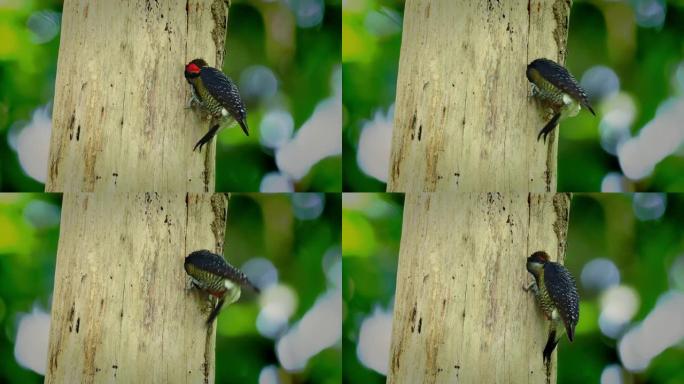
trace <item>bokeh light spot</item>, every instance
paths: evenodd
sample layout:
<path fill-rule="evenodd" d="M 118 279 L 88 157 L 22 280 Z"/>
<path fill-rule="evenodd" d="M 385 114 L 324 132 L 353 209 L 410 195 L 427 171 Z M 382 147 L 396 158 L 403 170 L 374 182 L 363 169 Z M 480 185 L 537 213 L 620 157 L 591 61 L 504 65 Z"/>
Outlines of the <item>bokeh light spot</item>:
<path fill-rule="evenodd" d="M 316 106 L 312 115 L 301 127 L 290 141 L 279 147 L 276 151 L 276 164 L 280 170 L 294 180 L 299 180 L 308 174 L 312 166 L 326 157 L 341 154 L 342 150 L 341 131 L 342 112 L 341 95 L 341 71 L 338 67 L 332 74 L 332 81 L 334 89 L 333 96 L 322 101 Z"/>
<path fill-rule="evenodd" d="M 614 70 L 606 66 L 600 65 L 589 68 L 583 73 L 580 83 L 592 100 L 602 100 L 617 93 L 620 89 L 620 80 Z"/>
<path fill-rule="evenodd" d="M 364 20 L 364 25 L 367 31 L 372 35 L 379 37 L 387 37 L 401 32 L 402 26 L 402 16 L 397 11 L 383 6 L 380 11 L 371 10 L 367 14 Z"/>
<path fill-rule="evenodd" d="M 316 26 L 322 22 L 324 14 L 324 5 L 323 0 L 286 0 L 296 17 L 298 26 L 302 28 L 308 28 Z"/>
<path fill-rule="evenodd" d="M 60 30 L 61 14 L 57 12 L 47 10 L 43 10 L 32 13 L 27 20 L 27 26 L 31 33 L 31 40 L 36 44 L 43 44 L 50 41 L 56 37 Z"/>
<path fill-rule="evenodd" d="M 634 121 L 636 114 L 636 108 L 635 103 L 632 97 L 625 93 L 618 93 L 609 98 L 604 104 L 604 112 L 599 127 L 602 148 L 607 152 L 616 156 L 618 147 L 631 137 L 630 128 Z"/>
<path fill-rule="evenodd" d="M 660 218 L 665 213 L 667 202 L 667 198 L 665 194 L 661 193 L 635 193 L 633 197 L 633 208 L 635 216 L 641 221 L 656 220 Z"/>
<path fill-rule="evenodd" d="M 280 384 L 281 382 L 279 378 L 279 373 L 277 367 L 273 365 L 268 365 L 263 368 L 260 372 L 258 380 L 259 384 Z"/>
<path fill-rule="evenodd" d="M 261 310 L 257 318 L 256 327 L 260 334 L 269 338 L 276 338 L 286 327 L 290 318 L 296 309 L 298 304 L 298 299 L 296 293 L 289 287 L 285 285 L 279 284 L 270 287 L 262 292 L 259 298 Z"/>
<path fill-rule="evenodd" d="M 391 310 L 385 311 L 376 305 L 372 314 L 366 317 L 361 324 L 356 352 L 359 360 L 363 365 L 387 376 L 390 350 L 392 323 L 392 314 Z"/>
<path fill-rule="evenodd" d="M 340 341 L 342 325 L 342 299 L 340 290 L 329 290 L 317 299 L 312 308 L 306 312 L 300 321 L 287 331 L 283 337 L 278 340 L 276 347 L 277 356 L 283 368 L 289 371 L 299 371 L 305 368 L 309 359 L 324 349 L 332 346 Z"/>
<path fill-rule="evenodd" d="M 624 367 L 631 372 L 640 372 L 649 367 L 650 361 L 671 346 L 680 343 L 684 338 L 684 293 L 676 291 L 669 291 L 662 295 L 657 302 L 655 307 L 642 322 L 629 330 L 622 338 L 618 344 L 618 352 Z"/>
<path fill-rule="evenodd" d="M 46 367 L 48 358 L 48 343 L 50 324 L 50 315 L 46 312 L 35 307 L 30 314 L 24 314 L 20 316 L 14 351 L 15 358 L 18 364 L 39 374 L 44 375 L 46 371 Z"/>
<path fill-rule="evenodd" d="M 359 166 L 363 172 L 383 182 L 387 182 L 389 172 L 394 110 L 392 105 L 385 116 L 381 111 L 376 111 L 373 119 L 363 125 L 358 147 L 357 160 Z"/>
<path fill-rule="evenodd" d="M 325 195 L 322 193 L 299 193 L 291 195 L 294 216 L 301 220 L 313 220 L 318 218 L 322 213 L 325 206 Z"/>
<path fill-rule="evenodd" d="M 682 121 L 684 121 L 684 97 L 663 104 L 656 113 L 656 117 L 648 123 L 640 130 L 638 135 L 627 140 L 617 150 L 620 165 L 623 172 L 627 177 L 633 180 L 640 180 L 651 175 L 656 165 L 666 157 L 675 152 L 684 142 L 684 129 L 682 129 Z"/>
<path fill-rule="evenodd" d="M 601 184 L 601 192 L 608 193 L 613 193 L 626 192 L 628 183 L 626 179 L 621 173 L 617 172 L 609 172 L 603 177 Z"/>
<path fill-rule="evenodd" d="M 240 77 L 240 92 L 244 99 L 249 100 L 259 99 L 262 102 L 274 96 L 278 89 L 278 81 L 272 70 L 267 67 L 260 65 L 254 65 L 243 70 Z"/>
<path fill-rule="evenodd" d="M 665 20 L 666 10 L 665 0 L 635 0 L 630 2 L 633 4 L 636 17 L 636 21 L 639 26 L 648 28 L 649 27 L 662 27 Z"/>
<path fill-rule="evenodd" d="M 241 266 L 241 269 L 257 287 L 263 290 L 278 283 L 278 271 L 271 261 L 269 259 L 262 257 L 256 257 L 249 260 Z"/>
<path fill-rule="evenodd" d="M 294 186 L 291 179 L 283 174 L 279 172 L 270 172 L 265 175 L 262 179 L 260 186 L 260 192 L 267 193 L 271 193 L 282 192 L 286 193 L 290 192 L 294 192 Z"/>
<path fill-rule="evenodd" d="M 585 264 L 582 270 L 580 278 L 583 286 L 587 291 L 596 292 L 600 292 L 606 289 L 619 284 L 620 282 L 620 273 L 617 267 L 613 261 L 605 258 L 596 258 Z"/>
<path fill-rule="evenodd" d="M 271 148 L 278 148 L 289 141 L 294 131 L 294 122 L 290 113 L 282 110 L 272 110 L 265 115 L 261 121 L 260 126 L 260 135 L 259 139 L 262 145 Z"/>
<path fill-rule="evenodd" d="M 43 229 L 53 227 L 59 224 L 60 218 L 60 208 L 53 204 L 39 200 L 32 200 L 25 206 L 23 213 L 27 221 L 36 229 Z"/>
<path fill-rule="evenodd" d="M 633 288 L 622 285 L 620 286 L 614 286 L 605 291 L 601 296 L 600 300 L 601 304 L 601 313 L 599 317 L 599 326 L 604 334 L 612 338 L 617 338 L 635 314 L 639 307 L 640 301 L 637 293 Z"/>
<path fill-rule="evenodd" d="M 605 367 L 602 372 L 600 380 L 601 384 L 623 384 L 622 369 L 619 364 L 612 364 Z"/>
<path fill-rule="evenodd" d="M 21 166 L 28 175 L 38 181 L 44 183 L 47 177 L 48 161 L 51 127 L 51 118 L 49 112 L 49 105 L 35 110 L 31 122 L 21 130 L 17 137 L 17 148 L 16 148 Z"/>

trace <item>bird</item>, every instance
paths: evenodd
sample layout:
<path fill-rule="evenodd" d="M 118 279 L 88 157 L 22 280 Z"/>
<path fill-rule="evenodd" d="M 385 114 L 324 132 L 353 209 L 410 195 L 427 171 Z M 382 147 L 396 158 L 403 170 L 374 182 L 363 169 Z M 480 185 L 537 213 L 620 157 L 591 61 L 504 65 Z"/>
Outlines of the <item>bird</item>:
<path fill-rule="evenodd" d="M 526 267 L 529 273 L 534 276 L 534 282 L 524 289 L 527 291 L 531 289 L 534 293 L 538 303 L 545 317 L 550 322 L 547 341 L 542 355 L 545 363 L 549 361 L 552 353 L 565 332 L 570 342 L 574 341 L 575 328 L 579 320 L 579 296 L 574 278 L 566 268 L 558 263 L 551 261 L 548 254 L 543 251 L 537 251 L 527 258 Z"/>
<path fill-rule="evenodd" d="M 586 93 L 571 74 L 564 67 L 553 61 L 545 58 L 540 58 L 531 62 L 527 67 L 526 74 L 527 78 L 532 85 L 532 94 L 541 101 L 543 106 L 552 110 L 553 114 L 552 118 L 542 129 L 539 133 L 537 139 L 538 140 L 543 136 L 545 142 L 547 136 L 555 127 L 562 118 L 576 116 L 582 107 L 590 111 L 595 117 L 595 113 L 589 101 Z"/>
<path fill-rule="evenodd" d="M 192 284 L 197 288 L 208 293 L 219 300 L 211 312 L 206 324 L 210 325 L 219 313 L 222 307 L 226 301 L 230 304 L 238 300 L 241 294 L 241 287 L 245 287 L 249 288 L 255 292 L 260 294 L 260 289 L 250 281 L 244 273 L 230 264 L 220 255 L 211 252 L 207 250 L 199 250 L 191 253 L 185 258 L 184 265 L 185 272 L 191 277 Z"/>
<path fill-rule="evenodd" d="M 232 79 L 219 70 L 209 66 L 205 60 L 199 58 L 191 61 L 185 66 L 185 78 L 191 86 L 192 92 L 189 107 L 195 103 L 199 104 L 202 109 L 208 112 L 213 119 L 219 121 L 223 118 L 234 119 L 242 129 L 245 134 L 249 137 L 249 131 L 247 123 L 247 111 L 238 89 Z M 220 124 L 216 122 L 210 129 L 194 146 L 193 151 L 199 147 L 200 152 L 203 145 L 210 141 L 219 130 Z"/>

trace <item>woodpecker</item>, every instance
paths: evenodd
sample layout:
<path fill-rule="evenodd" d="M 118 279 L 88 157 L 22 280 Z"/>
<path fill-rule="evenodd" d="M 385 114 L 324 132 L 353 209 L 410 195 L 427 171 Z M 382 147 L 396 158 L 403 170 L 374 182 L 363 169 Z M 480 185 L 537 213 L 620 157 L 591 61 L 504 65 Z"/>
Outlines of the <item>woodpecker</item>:
<path fill-rule="evenodd" d="M 528 79 L 532 84 L 532 93 L 539 98 L 545 108 L 550 108 L 553 113 L 553 117 L 543 128 L 539 133 L 538 140 L 543 136 L 545 141 L 547 136 L 557 125 L 561 118 L 570 117 L 577 115 L 582 107 L 587 108 L 595 117 L 595 113 L 589 102 L 586 93 L 580 86 L 575 78 L 562 66 L 548 59 L 541 58 L 533 61 L 527 66 L 526 74 Z"/>
<path fill-rule="evenodd" d="M 192 86 L 191 106 L 196 102 L 215 119 L 232 118 L 238 123 L 246 135 L 250 136 L 246 119 L 247 115 L 246 109 L 235 83 L 221 71 L 208 65 L 203 59 L 194 59 L 185 66 L 185 78 Z M 214 124 L 210 129 L 196 144 L 193 151 L 199 147 L 200 151 L 202 146 L 211 140 L 219 129 L 220 124 Z"/>
<path fill-rule="evenodd" d="M 228 263 L 221 255 L 215 254 L 207 250 L 199 250 L 191 253 L 185 258 L 184 267 L 187 274 L 191 277 L 193 285 L 199 289 L 208 293 L 212 296 L 217 298 L 218 302 L 210 314 L 206 324 L 210 325 L 218 314 L 226 301 L 230 304 L 238 300 L 241 294 L 241 287 L 247 287 L 258 293 L 260 292 L 259 288 L 249 281 L 246 275 L 235 267 Z"/>
<path fill-rule="evenodd" d="M 579 319 L 579 297 L 574 279 L 568 270 L 563 266 L 555 262 L 550 261 L 547 252 L 537 251 L 527 258 L 526 266 L 529 273 L 533 274 L 535 281 L 524 290 L 532 289 L 545 316 L 550 322 L 548 339 L 543 352 L 543 359 L 545 363 L 549 361 L 553 351 L 565 332 L 567 333 L 568 339 L 572 342 L 574 338 L 574 331 Z"/>

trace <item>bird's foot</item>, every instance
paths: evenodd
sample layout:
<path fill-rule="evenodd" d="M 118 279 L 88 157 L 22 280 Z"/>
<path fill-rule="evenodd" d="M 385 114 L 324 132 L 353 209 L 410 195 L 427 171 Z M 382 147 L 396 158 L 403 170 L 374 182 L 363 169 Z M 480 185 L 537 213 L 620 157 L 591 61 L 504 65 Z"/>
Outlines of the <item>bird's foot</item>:
<path fill-rule="evenodd" d="M 196 97 L 193 96 L 195 95 L 191 95 L 185 106 L 185 109 L 192 109 L 194 106 L 199 104 L 199 102 Z"/>
<path fill-rule="evenodd" d="M 536 291 L 536 281 L 535 283 L 534 281 L 527 285 L 523 284 L 522 289 L 524 290 L 522 291 L 529 292 L 531 289 L 533 292 Z"/>

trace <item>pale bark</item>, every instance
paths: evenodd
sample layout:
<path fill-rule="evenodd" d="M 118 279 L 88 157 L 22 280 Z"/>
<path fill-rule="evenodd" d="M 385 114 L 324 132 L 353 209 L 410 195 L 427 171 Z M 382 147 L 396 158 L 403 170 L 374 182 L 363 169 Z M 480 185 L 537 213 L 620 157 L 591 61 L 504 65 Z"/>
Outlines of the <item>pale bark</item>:
<path fill-rule="evenodd" d="M 103 194 L 64 194 L 51 317 L 50 340 L 46 383 L 90 383 L 94 382 L 149 383 L 211 383 L 214 379 L 214 359 L 215 327 L 207 327 L 207 295 L 192 289 L 183 266 L 185 256 L 194 250 L 208 249 L 222 254 L 227 208 L 226 196 L 206 194 Z"/>
<path fill-rule="evenodd" d="M 210 192 L 214 190 L 215 140 L 200 152 L 192 152 L 193 146 L 209 128 L 209 123 L 192 110 L 184 108 L 190 95 L 189 87 L 184 77 L 184 65 L 192 59 L 203 58 L 212 66 L 222 67 L 227 19 L 227 4 L 222 0 L 155 1 L 133 0 L 67 0 L 64 5 L 55 92 L 52 133 L 46 187 L 47 192 L 78 191 L 133 191 Z"/>
<path fill-rule="evenodd" d="M 526 270 L 526 258 L 537 249 L 547 251 L 554 260 L 562 259 L 565 252 L 570 196 L 565 194 L 530 194 L 421 193 L 406 195 L 397 279 L 388 383 L 555 383 L 555 353 L 549 367 L 544 366 L 542 356 L 547 334 L 547 325 L 532 295 L 522 287 L 533 280 Z"/>
<path fill-rule="evenodd" d="M 546 144 L 537 141 L 537 133 L 549 119 L 544 118 L 538 105 L 530 97 L 530 86 L 525 74 L 527 64 L 541 56 L 560 62 L 564 62 L 570 4 L 570 0 L 488 1 L 454 0 L 407 0 L 406 5 L 398 77 L 394 127 L 388 189 L 393 192 L 424 191 L 479 191 L 556 192 L 556 175 L 557 135 L 553 132 Z"/>

